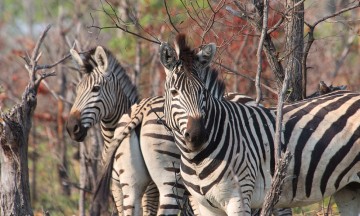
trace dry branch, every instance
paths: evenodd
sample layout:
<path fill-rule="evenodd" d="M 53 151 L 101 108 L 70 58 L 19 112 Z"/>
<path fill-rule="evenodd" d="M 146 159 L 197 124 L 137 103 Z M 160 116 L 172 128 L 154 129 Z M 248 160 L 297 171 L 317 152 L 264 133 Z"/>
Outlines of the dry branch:
<path fill-rule="evenodd" d="M 266 34 L 267 34 L 268 12 L 268 8 L 269 4 L 268 0 L 264 0 L 264 3 L 262 4 L 263 8 L 262 17 L 263 15 L 262 23 L 262 27 L 261 34 L 258 46 L 257 53 L 257 60 L 258 58 L 257 65 L 257 71 L 255 81 L 256 92 L 257 94 L 256 101 L 256 105 L 258 105 L 262 99 L 262 95 L 260 85 L 260 81 L 262 70 L 262 51 Z"/>
<path fill-rule="evenodd" d="M 141 25 L 136 21 L 138 20 L 133 20 L 134 24 L 139 28 L 140 28 L 147 34 L 157 40 L 155 40 L 145 37 L 140 34 L 137 33 L 130 30 L 129 29 L 125 22 L 121 20 L 121 18 L 117 15 L 116 11 L 112 5 L 112 4 L 105 0 L 106 4 L 111 8 L 110 12 L 105 8 L 102 1 L 100 1 L 102 6 L 102 12 L 104 12 L 107 17 L 111 20 L 113 25 L 111 26 L 99 26 L 95 25 L 95 21 L 91 13 L 90 14 L 92 20 L 92 24 L 87 28 L 94 28 L 100 30 L 100 31 L 106 29 L 118 29 L 124 32 L 152 43 L 159 44 L 160 46 L 161 42 L 157 38 L 150 33 L 144 30 Z"/>
<path fill-rule="evenodd" d="M 276 167 L 270 191 L 266 194 L 263 207 L 260 215 L 263 216 L 270 216 L 275 205 L 278 201 L 281 195 L 282 191 L 282 186 L 285 180 L 286 180 L 287 168 L 291 160 L 292 156 L 292 154 L 288 151 L 286 151 L 282 157 L 281 157 L 276 165 Z"/>

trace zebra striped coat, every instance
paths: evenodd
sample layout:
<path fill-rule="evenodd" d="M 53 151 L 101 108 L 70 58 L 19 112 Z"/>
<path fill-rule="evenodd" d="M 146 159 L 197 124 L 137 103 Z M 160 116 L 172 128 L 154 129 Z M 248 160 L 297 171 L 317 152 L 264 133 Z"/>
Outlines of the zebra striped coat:
<path fill-rule="evenodd" d="M 146 118 L 143 126 L 140 131 L 134 131 L 123 141 L 122 145 L 117 151 L 117 157 L 113 164 L 112 177 L 112 192 L 119 214 L 132 215 L 178 214 L 179 210 L 178 199 L 181 199 L 183 191 L 179 190 L 175 195 L 172 185 L 168 182 L 174 182 L 175 177 L 173 172 L 165 170 L 167 164 L 172 167 L 173 155 L 168 157 L 161 152 L 155 151 L 152 146 L 160 145 L 163 152 L 178 152 L 171 136 L 156 137 L 156 133 L 159 126 L 156 122 L 156 116 L 151 118 Z M 105 154 L 111 139 L 112 139 L 120 117 L 129 110 L 130 106 L 136 102 L 138 98 L 136 88 L 131 82 L 125 71 L 113 55 L 109 51 L 99 46 L 81 57 L 75 50 L 71 51 L 72 57 L 78 64 L 84 75 L 77 87 L 77 96 L 74 103 L 67 121 L 67 129 L 72 139 L 77 141 L 81 141 L 86 137 L 88 129 L 100 121 L 101 124 L 101 130 L 104 140 L 104 145 L 102 157 L 104 162 Z M 141 207 L 141 199 L 147 186 L 152 182 L 152 177 L 156 177 L 161 174 L 163 178 L 153 178 L 160 191 L 160 201 L 159 198 L 159 193 L 154 184 L 150 184 L 146 193 L 145 201 Z M 156 101 L 152 105 L 156 110 L 159 105 Z M 162 110 L 163 99 L 159 103 Z M 106 195 L 101 201 L 108 200 Z M 177 161 L 180 155 L 177 155 Z"/>
<path fill-rule="evenodd" d="M 201 215 L 233 215 L 250 214 L 250 208 L 261 208 L 265 194 L 269 189 L 275 166 L 274 153 L 274 130 L 275 112 L 261 107 L 252 107 L 213 98 L 196 73 L 209 64 L 215 52 L 216 47 L 213 43 L 203 47 L 197 54 L 187 46 L 184 34 L 177 37 L 178 56 L 173 56 L 169 44 L 163 43 L 160 49 L 160 57 L 167 74 L 165 86 L 165 117 L 167 124 L 173 131 L 177 145 L 181 152 L 181 173 L 185 186 L 199 203 Z M 342 215 L 360 215 L 360 209 L 360 109 L 360 94 L 356 93 L 339 91 L 320 97 L 284 106 L 284 116 L 283 147 L 288 149 L 294 156 L 287 170 L 289 176 L 284 183 L 283 193 L 276 207 L 293 207 L 306 205 L 319 201 L 328 196 L 333 195 Z"/>
<path fill-rule="evenodd" d="M 113 161 L 117 159 L 119 153 L 115 153 L 118 146 L 122 146 L 123 139 L 127 137 L 136 128 L 140 125 L 142 134 L 155 139 L 148 143 L 152 143 L 154 144 L 147 147 L 153 150 L 144 149 L 151 154 L 151 152 L 156 152 L 164 154 L 164 157 L 169 157 L 173 159 L 172 163 L 163 163 L 163 170 L 159 168 L 162 172 L 171 171 L 175 177 L 175 172 L 179 172 L 179 162 L 174 159 L 180 158 L 180 153 L 178 149 L 172 152 L 165 151 L 160 141 L 156 141 L 156 139 L 161 140 L 161 136 L 170 136 L 169 132 L 159 123 L 163 122 L 163 108 L 164 98 L 162 97 L 145 98 L 131 107 L 130 111 L 122 116 L 116 129 L 113 141 L 108 146 L 104 160 L 106 162 L 100 186 L 101 189 L 97 191 L 99 197 L 103 197 L 102 193 L 106 194 L 106 193 L 111 175 L 110 176 Z M 224 92 L 224 82 L 218 82 L 218 72 L 207 69 L 208 73 L 200 73 L 201 79 L 204 80 L 205 84 L 215 97 L 223 98 Z M 251 98 L 235 93 L 225 94 L 225 99 L 253 106 L 254 102 Z M 171 185 L 178 187 L 183 185 L 181 178 L 177 176 Z M 277 213 L 279 215 L 291 215 L 291 209 L 283 209 Z M 154 132 L 150 134 L 142 131 L 149 125 L 151 125 L 153 131 L 156 131 L 156 135 Z M 185 205 L 182 210 L 186 211 L 187 206 Z M 158 129 L 154 130 L 154 125 Z M 195 205 L 195 214 L 197 213 Z"/>
<path fill-rule="evenodd" d="M 122 143 L 121 147 L 117 149 L 110 174 L 112 182 L 112 192 L 119 213 L 127 215 L 141 215 L 141 198 L 147 185 L 153 179 L 160 191 L 160 205 L 158 208 L 159 196 L 157 189 L 153 183 L 148 187 L 143 205 L 143 215 L 168 214 L 176 214 L 182 206 L 184 187 L 181 180 L 174 174 L 179 172 L 180 154 L 173 141 L 173 137 L 157 120 L 163 116 L 164 97 L 155 97 L 145 99 L 141 102 L 149 108 L 140 123 L 138 130 L 134 130 Z M 75 50 L 71 50 L 72 57 L 76 61 L 84 75 L 77 88 L 77 96 L 67 121 L 67 129 L 71 137 L 77 141 L 81 141 L 86 137 L 88 129 L 101 120 L 101 130 L 104 140 L 103 161 L 106 161 L 110 141 L 123 125 L 123 121 L 118 122 L 120 117 L 128 110 L 130 105 L 135 103 L 137 99 L 137 92 L 125 72 L 112 53 L 99 46 L 83 56 L 79 55 Z M 252 103 L 250 98 L 233 93 L 226 96 L 232 100 L 244 103 Z M 203 79 L 208 85 L 218 89 L 213 82 L 216 78 L 207 75 Z M 102 190 L 107 190 L 108 185 L 103 185 Z M 107 195 L 103 195 L 102 200 L 107 200 Z M 220 91 L 219 96 L 224 94 Z"/>

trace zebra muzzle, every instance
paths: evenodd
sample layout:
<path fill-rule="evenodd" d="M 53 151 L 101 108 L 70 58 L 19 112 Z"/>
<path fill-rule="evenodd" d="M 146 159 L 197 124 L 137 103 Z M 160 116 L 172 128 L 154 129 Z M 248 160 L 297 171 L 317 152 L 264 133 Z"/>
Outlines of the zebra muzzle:
<path fill-rule="evenodd" d="M 75 113 L 70 113 L 66 123 L 66 127 L 67 131 L 71 138 L 72 139 L 78 142 L 82 142 L 85 138 L 87 136 L 87 132 L 88 128 L 84 127 L 81 123 L 80 113 L 78 112 L 73 112 Z"/>
<path fill-rule="evenodd" d="M 207 140 L 207 136 L 203 119 L 201 118 L 193 117 L 189 116 L 188 119 L 187 123 L 187 127 L 184 133 L 184 137 L 187 147 L 192 151 L 196 151 L 200 149 L 206 141 Z"/>

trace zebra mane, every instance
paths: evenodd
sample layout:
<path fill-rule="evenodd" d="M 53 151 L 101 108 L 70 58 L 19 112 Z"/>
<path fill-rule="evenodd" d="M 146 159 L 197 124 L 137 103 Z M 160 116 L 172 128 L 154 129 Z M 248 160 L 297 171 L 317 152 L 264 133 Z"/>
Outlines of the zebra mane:
<path fill-rule="evenodd" d="M 214 68 L 206 67 L 201 74 L 197 74 L 193 73 L 192 74 L 200 78 L 203 82 L 207 90 L 215 97 L 219 99 L 223 98 L 225 91 L 225 84 L 223 80 L 219 79 L 219 71 Z M 184 67 L 188 69 L 184 71 L 187 73 L 193 72 L 191 69 L 193 63 L 198 57 L 196 54 L 196 49 L 192 49 L 187 42 L 186 38 L 186 34 L 180 32 L 176 37 L 176 45 L 179 58 L 184 66 Z"/>
<path fill-rule="evenodd" d="M 127 74 L 125 70 L 114 55 L 107 49 L 104 46 L 103 48 L 106 54 L 108 62 L 108 66 L 107 71 L 114 74 L 116 78 L 117 79 L 118 79 L 117 83 L 118 83 L 123 91 L 123 92 L 130 101 L 135 102 L 138 100 L 138 94 L 136 86 L 133 84 L 130 78 Z M 96 47 L 94 47 L 88 52 L 84 54 L 83 59 L 84 66 L 85 70 L 84 72 L 88 74 L 92 73 L 94 70 L 94 68 L 98 67 L 97 63 L 93 57 L 95 53 L 96 49 Z"/>
<path fill-rule="evenodd" d="M 177 49 L 179 60 L 181 60 L 183 65 L 188 69 L 190 69 L 192 66 L 195 58 L 197 58 L 196 54 L 196 50 L 191 48 L 187 42 L 186 38 L 186 34 L 182 33 L 179 33 L 176 37 L 176 44 L 175 44 Z"/>

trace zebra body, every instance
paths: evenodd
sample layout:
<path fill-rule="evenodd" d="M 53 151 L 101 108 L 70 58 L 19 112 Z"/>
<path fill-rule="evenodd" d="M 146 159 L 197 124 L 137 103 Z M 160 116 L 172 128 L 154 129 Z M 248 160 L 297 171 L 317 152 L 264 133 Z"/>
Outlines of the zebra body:
<path fill-rule="evenodd" d="M 179 208 L 177 205 L 177 198 L 173 191 L 172 187 L 167 185 L 168 182 L 173 182 L 174 174 L 169 172 L 165 173 L 163 164 L 168 164 L 167 160 L 173 161 L 173 159 L 165 156 L 161 153 L 154 151 L 149 153 L 151 146 L 161 143 L 163 151 L 172 151 L 171 148 L 176 148 L 172 140 L 158 140 L 152 145 L 144 133 L 151 133 L 151 127 L 146 125 L 139 131 L 133 131 L 123 142 L 120 148 L 117 149 L 116 154 L 112 168 L 112 192 L 119 214 L 130 215 L 148 215 L 165 214 L 170 215 L 179 213 Z M 127 112 L 131 105 L 137 101 L 137 94 L 135 86 L 132 85 L 124 70 L 112 54 L 108 51 L 99 46 L 84 56 L 81 56 L 73 50 L 71 52 L 73 59 L 80 65 L 80 70 L 85 73 L 82 80 L 78 85 L 77 90 L 77 96 L 67 121 L 67 129 L 72 139 L 78 141 L 82 141 L 86 136 L 87 130 L 95 124 L 101 122 L 101 130 L 104 140 L 104 146 L 102 155 L 103 161 L 118 124 L 120 117 Z M 147 202 L 143 204 L 143 213 L 141 207 L 141 198 L 150 182 L 150 185 L 145 198 Z M 151 177 L 160 175 L 164 178 L 154 178 L 156 185 L 160 190 L 158 195 L 154 188 Z M 141 148 L 140 144 L 146 143 L 146 148 Z M 107 196 L 102 198 L 107 201 Z M 158 202 L 161 202 L 158 209 Z M 179 191 L 180 196 L 182 196 L 181 191 Z M 167 191 L 163 190 L 167 187 Z"/>
<path fill-rule="evenodd" d="M 181 152 L 181 173 L 185 186 L 198 202 L 201 214 L 206 215 L 235 215 L 250 214 L 250 208 L 261 208 L 266 193 L 270 187 L 275 168 L 274 147 L 275 113 L 265 108 L 244 105 L 219 99 L 208 92 L 198 73 L 210 63 L 216 48 L 214 44 L 205 45 L 197 54 L 186 45 L 184 34 L 176 38 L 180 57 L 173 56 L 172 47 L 165 43 L 160 46 L 160 57 L 166 71 L 165 96 L 165 117 L 167 125 L 172 129 L 176 143 Z M 294 156 L 287 171 L 289 177 L 285 181 L 282 195 L 276 207 L 293 207 L 306 205 L 320 201 L 328 196 L 333 195 L 342 215 L 351 215 L 355 216 L 360 214 L 360 109 L 360 94 L 342 91 L 284 106 L 284 129 L 282 133 L 283 147 L 288 149 Z"/>

